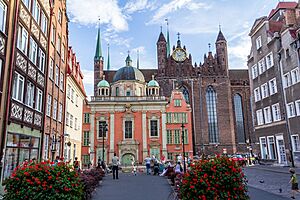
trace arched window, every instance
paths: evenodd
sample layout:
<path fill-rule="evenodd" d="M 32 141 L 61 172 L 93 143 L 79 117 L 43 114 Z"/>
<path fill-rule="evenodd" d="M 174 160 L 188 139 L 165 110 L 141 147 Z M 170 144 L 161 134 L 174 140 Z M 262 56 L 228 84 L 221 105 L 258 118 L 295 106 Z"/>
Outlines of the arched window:
<path fill-rule="evenodd" d="M 188 89 L 185 87 L 183 86 L 180 88 L 182 92 L 187 103 L 190 104 L 189 93 Z"/>
<path fill-rule="evenodd" d="M 102 91 L 102 95 L 105 95 L 105 91 L 103 87 Z"/>
<path fill-rule="evenodd" d="M 242 103 L 242 99 L 241 95 L 237 94 L 235 94 L 234 97 L 234 103 L 236 127 L 236 131 L 238 143 L 245 143 L 245 133 L 244 124 Z"/>
<path fill-rule="evenodd" d="M 217 102 L 216 93 L 212 86 L 210 86 L 207 88 L 206 95 L 206 101 L 208 116 L 208 123 L 209 141 L 211 143 L 218 143 L 219 141 L 219 135 L 217 117 Z"/>
<path fill-rule="evenodd" d="M 116 87 L 116 96 L 119 96 L 119 89 L 120 88 Z"/>
<path fill-rule="evenodd" d="M 152 95 L 155 95 L 155 90 L 156 89 L 152 88 Z"/>
<path fill-rule="evenodd" d="M 108 93 L 109 89 L 106 89 L 106 94 L 108 97 Z"/>

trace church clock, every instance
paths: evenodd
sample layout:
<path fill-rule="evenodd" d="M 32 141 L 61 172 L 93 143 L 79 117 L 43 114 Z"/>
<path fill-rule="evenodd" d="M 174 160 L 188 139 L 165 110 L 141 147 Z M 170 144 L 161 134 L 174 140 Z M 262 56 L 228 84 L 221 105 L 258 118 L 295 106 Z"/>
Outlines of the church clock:
<path fill-rule="evenodd" d="M 185 50 L 181 48 L 177 48 L 173 51 L 172 55 L 173 59 L 178 62 L 183 62 L 186 58 L 187 56 Z"/>

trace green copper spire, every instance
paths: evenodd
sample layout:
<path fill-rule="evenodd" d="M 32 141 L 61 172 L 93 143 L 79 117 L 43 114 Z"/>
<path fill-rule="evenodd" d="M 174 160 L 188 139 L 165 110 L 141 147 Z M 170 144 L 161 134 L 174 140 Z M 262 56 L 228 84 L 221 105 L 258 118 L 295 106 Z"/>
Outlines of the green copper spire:
<path fill-rule="evenodd" d="M 108 46 L 108 51 L 107 64 L 107 71 L 110 71 L 110 55 L 109 50 L 110 46 L 109 48 L 109 42 L 107 46 Z"/>
<path fill-rule="evenodd" d="M 99 60 L 103 58 L 102 55 L 101 41 L 100 30 L 100 25 L 99 23 L 98 33 L 97 40 L 96 51 L 94 59 L 97 60 Z"/>
<path fill-rule="evenodd" d="M 169 26 L 168 19 L 165 19 L 165 20 L 167 23 L 167 58 L 170 54 L 170 46 L 169 33 Z"/>

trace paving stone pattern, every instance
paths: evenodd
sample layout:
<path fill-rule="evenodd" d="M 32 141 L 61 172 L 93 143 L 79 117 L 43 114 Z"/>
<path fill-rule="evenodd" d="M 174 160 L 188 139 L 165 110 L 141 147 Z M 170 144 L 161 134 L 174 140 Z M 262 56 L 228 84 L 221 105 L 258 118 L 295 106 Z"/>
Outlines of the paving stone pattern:
<path fill-rule="evenodd" d="M 113 180 L 111 175 L 107 175 L 103 180 L 101 185 L 97 189 L 93 196 L 93 200 L 166 200 L 171 199 L 172 193 L 173 192 L 166 178 L 157 176 L 141 174 L 134 176 L 130 173 L 119 173 L 119 180 Z"/>

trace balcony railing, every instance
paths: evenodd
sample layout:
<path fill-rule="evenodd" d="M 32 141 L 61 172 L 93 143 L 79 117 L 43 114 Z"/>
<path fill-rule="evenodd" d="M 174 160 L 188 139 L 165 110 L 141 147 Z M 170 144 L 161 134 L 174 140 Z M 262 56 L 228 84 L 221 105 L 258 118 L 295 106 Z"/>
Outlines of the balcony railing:
<path fill-rule="evenodd" d="M 91 99 L 92 102 L 105 102 L 109 101 L 114 102 L 122 102 L 139 101 L 137 102 L 146 101 L 166 101 L 166 97 L 164 96 L 92 96 Z"/>

